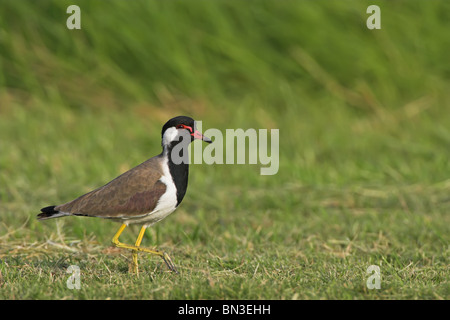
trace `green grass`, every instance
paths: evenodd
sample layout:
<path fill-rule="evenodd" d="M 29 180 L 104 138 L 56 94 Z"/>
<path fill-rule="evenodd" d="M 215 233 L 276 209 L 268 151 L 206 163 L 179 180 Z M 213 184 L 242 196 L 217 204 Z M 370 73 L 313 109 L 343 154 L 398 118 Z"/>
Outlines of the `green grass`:
<path fill-rule="evenodd" d="M 191 1 L 86 1 L 76 1 L 82 11 L 82 30 L 70 31 L 65 28 L 66 10 L 71 1 L 40 1 L 38 6 L 31 1 L 0 1 L 0 299 L 449 299 L 450 153 L 450 67 L 449 52 L 450 4 L 443 1 L 377 1 L 382 11 L 382 30 L 371 31 L 365 28 L 367 1 Z M 203 128 L 280 128 L 280 168 L 276 176 L 259 176 L 259 165 L 191 165 L 189 189 L 179 210 L 147 231 L 142 244 L 168 251 L 181 273 L 171 274 L 160 258 L 140 255 L 140 276 L 127 274 L 131 253 L 111 248 L 110 241 L 120 225 L 108 221 L 78 217 L 38 222 L 35 217 L 41 207 L 66 202 L 109 181 L 120 173 L 159 153 L 161 125 L 170 117 L 185 114 L 203 121 Z M 381 290 L 369 290 L 366 285 L 368 266 L 379 265 L 381 273 Z M 69 265 L 81 267 L 81 290 L 71 290 L 66 287 Z M 127 228 L 120 240 L 131 244 L 138 235 L 138 227 Z"/>

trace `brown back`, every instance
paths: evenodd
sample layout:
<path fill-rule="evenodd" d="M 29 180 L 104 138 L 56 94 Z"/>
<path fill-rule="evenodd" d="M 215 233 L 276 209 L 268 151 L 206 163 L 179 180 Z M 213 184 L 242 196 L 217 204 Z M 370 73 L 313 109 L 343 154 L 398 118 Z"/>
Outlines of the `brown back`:
<path fill-rule="evenodd" d="M 138 216 L 152 212 L 156 206 L 159 199 L 166 191 L 166 185 L 159 180 L 163 174 L 161 166 L 162 157 L 159 155 L 148 160 L 134 168 L 124 173 L 107 184 L 76 199 L 67 203 L 55 207 L 55 210 L 76 215 L 91 216 L 107 218 L 119 218 L 123 216 L 129 217 Z"/>

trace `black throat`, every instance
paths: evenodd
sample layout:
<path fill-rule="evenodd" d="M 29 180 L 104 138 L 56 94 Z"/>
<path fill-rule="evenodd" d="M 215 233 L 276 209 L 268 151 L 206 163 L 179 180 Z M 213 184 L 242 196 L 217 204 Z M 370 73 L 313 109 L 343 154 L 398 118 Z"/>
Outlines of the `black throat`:
<path fill-rule="evenodd" d="M 189 159 L 187 147 L 185 143 L 177 141 L 173 141 L 170 145 L 164 147 L 163 151 L 164 155 L 168 160 L 168 167 L 177 191 L 177 208 L 179 204 L 180 204 L 186 193 L 188 183 L 189 167 Z"/>

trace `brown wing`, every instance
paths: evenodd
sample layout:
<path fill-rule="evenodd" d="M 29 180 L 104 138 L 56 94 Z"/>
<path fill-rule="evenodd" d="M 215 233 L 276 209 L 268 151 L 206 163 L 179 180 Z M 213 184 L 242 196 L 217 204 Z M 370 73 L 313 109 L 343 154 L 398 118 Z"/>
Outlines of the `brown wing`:
<path fill-rule="evenodd" d="M 150 159 L 136 167 L 124 173 L 104 186 L 86 194 L 70 202 L 55 207 L 55 210 L 75 215 L 92 216 L 106 218 L 135 217 L 152 212 L 156 206 L 159 199 L 166 191 L 166 185 L 159 180 L 162 175 L 162 170 L 160 165 L 161 157 L 157 156 Z"/>

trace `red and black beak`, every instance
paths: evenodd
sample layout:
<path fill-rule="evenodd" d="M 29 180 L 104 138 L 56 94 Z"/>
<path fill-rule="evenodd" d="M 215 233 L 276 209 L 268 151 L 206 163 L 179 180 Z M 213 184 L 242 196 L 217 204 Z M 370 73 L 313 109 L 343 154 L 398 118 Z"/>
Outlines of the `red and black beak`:
<path fill-rule="evenodd" d="M 209 138 L 205 136 L 197 130 L 195 130 L 195 131 L 191 133 L 191 136 L 195 137 L 193 138 L 195 139 L 199 139 L 204 141 L 208 143 L 212 143 L 212 140 Z"/>

